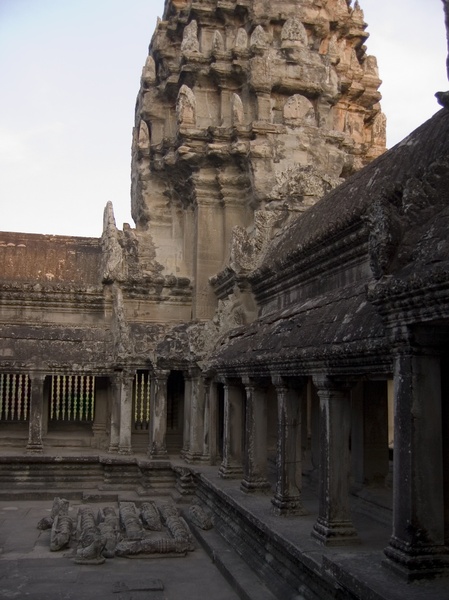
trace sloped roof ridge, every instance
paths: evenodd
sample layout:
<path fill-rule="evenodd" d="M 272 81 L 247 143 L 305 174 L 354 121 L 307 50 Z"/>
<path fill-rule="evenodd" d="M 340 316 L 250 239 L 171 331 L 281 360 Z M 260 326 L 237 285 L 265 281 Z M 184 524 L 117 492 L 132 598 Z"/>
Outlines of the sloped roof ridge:
<path fill-rule="evenodd" d="M 449 110 L 442 109 L 403 140 L 333 190 L 308 210 L 279 232 L 268 247 L 262 266 L 250 274 L 253 281 L 278 271 L 287 256 L 298 255 L 311 249 L 362 218 L 377 197 L 386 196 L 401 188 L 409 178 L 419 176 L 420 171 L 439 157 L 444 151 L 449 152 Z"/>

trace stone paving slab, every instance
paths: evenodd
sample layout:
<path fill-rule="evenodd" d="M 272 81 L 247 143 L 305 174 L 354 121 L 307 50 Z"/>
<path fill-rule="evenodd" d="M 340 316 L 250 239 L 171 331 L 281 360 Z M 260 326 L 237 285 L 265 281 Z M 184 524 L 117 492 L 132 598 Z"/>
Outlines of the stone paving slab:
<path fill-rule="evenodd" d="M 51 512 L 52 501 L 15 501 L 0 501 L 0 600 L 16 599 L 21 600 L 199 600 L 235 600 L 239 597 L 200 546 L 185 557 L 140 559 L 115 558 L 97 566 L 75 564 L 68 556 L 69 552 L 50 552 L 50 531 L 39 531 L 36 526 L 39 520 Z M 71 502 L 71 514 L 75 515 L 79 505 Z"/>

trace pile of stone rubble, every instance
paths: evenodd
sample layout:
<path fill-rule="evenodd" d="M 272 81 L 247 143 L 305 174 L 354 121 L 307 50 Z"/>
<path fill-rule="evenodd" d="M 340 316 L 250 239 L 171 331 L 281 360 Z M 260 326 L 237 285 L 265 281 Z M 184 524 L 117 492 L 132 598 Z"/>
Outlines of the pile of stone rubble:
<path fill-rule="evenodd" d="M 102 564 L 106 558 L 120 557 L 183 556 L 195 549 L 194 539 L 188 525 L 174 503 L 164 503 L 159 506 L 153 501 L 143 501 L 138 508 L 134 502 L 118 502 L 118 510 L 112 506 L 96 508 L 86 505 L 80 506 L 75 518 L 69 515 L 70 510 L 69 501 L 63 498 L 55 497 L 50 516 L 41 519 L 37 527 L 42 530 L 51 529 L 50 542 L 50 550 L 54 552 L 71 549 L 75 562 L 81 564 Z M 200 504 L 192 504 L 189 509 L 189 517 L 194 525 L 202 529 L 211 529 L 212 523 L 209 515 Z"/>

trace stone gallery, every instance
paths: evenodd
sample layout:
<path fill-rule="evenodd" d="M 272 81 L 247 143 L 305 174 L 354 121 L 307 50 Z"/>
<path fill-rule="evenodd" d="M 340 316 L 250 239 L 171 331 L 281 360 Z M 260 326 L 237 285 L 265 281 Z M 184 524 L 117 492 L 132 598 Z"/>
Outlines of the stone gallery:
<path fill-rule="evenodd" d="M 87 487 L 88 478 L 111 490 L 132 486 L 151 491 L 172 486 L 181 497 L 196 497 L 207 506 L 224 538 L 247 558 L 277 598 L 300 598 L 292 592 L 301 588 L 305 598 L 387 598 L 392 584 L 449 575 L 449 207 L 449 100 L 446 91 L 436 95 L 443 108 L 396 147 L 387 151 L 376 58 L 366 53 L 367 27 L 358 0 L 166 0 L 164 14 L 153 34 L 137 97 L 132 147 L 131 204 L 135 227 L 117 228 L 111 203 L 105 207 L 102 238 L 0 233 L 0 446 L 0 479 L 13 489 Z M 367 544 L 355 523 L 354 503 L 390 526 L 383 552 L 374 559 L 385 580 L 375 592 L 368 576 L 360 579 L 336 561 L 351 546 Z M 317 494 L 316 512 L 306 540 L 314 546 L 313 556 L 289 544 L 242 509 L 236 498 L 258 498 L 276 519 L 294 529 L 312 515 L 303 498 L 305 487 Z M 211 483 L 214 477 L 226 483 L 223 488 Z M 447 23 L 448 1 L 443 0 Z"/>

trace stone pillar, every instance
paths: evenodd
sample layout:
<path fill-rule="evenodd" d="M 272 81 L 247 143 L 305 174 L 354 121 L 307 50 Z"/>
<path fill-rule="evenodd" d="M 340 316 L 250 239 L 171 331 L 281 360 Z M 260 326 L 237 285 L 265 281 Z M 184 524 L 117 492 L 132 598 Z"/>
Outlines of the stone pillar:
<path fill-rule="evenodd" d="M 325 375 L 318 375 L 313 378 L 320 400 L 320 479 L 319 502 L 319 515 L 312 532 L 312 536 L 322 544 L 335 546 L 352 544 L 359 541 L 356 531 L 351 520 L 349 502 L 350 452 L 349 448 L 351 423 L 351 418 L 349 386 L 333 380 Z"/>
<path fill-rule="evenodd" d="M 301 438 L 302 434 L 301 415 L 302 395 L 306 393 L 306 380 L 300 380 L 297 389 L 293 389 L 283 377 L 273 375 L 272 379 L 276 389 L 278 406 L 277 462 L 277 478 L 275 495 L 272 501 L 274 514 L 281 516 L 288 515 L 303 515 L 308 513 L 302 505 L 301 499 L 302 477 L 302 447 Z"/>
<path fill-rule="evenodd" d="M 212 318 L 215 312 L 217 301 L 209 282 L 209 278 L 217 273 L 222 269 L 224 257 L 223 218 L 223 208 L 218 187 L 216 168 L 203 168 L 193 175 L 195 190 L 195 244 L 194 272 L 195 290 L 193 313 L 193 319 L 206 320 Z"/>
<path fill-rule="evenodd" d="M 441 380 L 440 357 L 422 352 L 420 356 L 410 348 L 400 350 L 395 359 L 394 379 L 395 385 L 395 424 L 393 533 L 385 553 L 387 557 L 385 564 L 408 580 L 418 579 L 438 575 L 449 569 L 449 559 L 448 550 L 445 546 L 443 468 Z"/>
<path fill-rule="evenodd" d="M 203 461 L 210 463 L 210 447 L 212 424 L 211 417 L 211 413 L 215 414 L 214 410 L 211 407 L 211 393 L 212 383 L 209 377 L 203 376 L 204 404 L 204 416 L 203 439 Z"/>
<path fill-rule="evenodd" d="M 109 378 L 110 384 L 110 436 L 108 452 L 110 453 L 114 453 L 118 452 L 120 439 L 120 412 L 121 390 L 121 372 L 117 372 Z"/>
<path fill-rule="evenodd" d="M 167 455 L 166 442 L 167 420 L 167 384 L 169 372 L 164 370 L 157 370 L 152 379 L 152 386 L 150 398 L 150 419 L 149 442 L 148 455 L 152 458 L 165 458 Z"/>
<path fill-rule="evenodd" d="M 223 453 L 223 460 L 219 470 L 219 475 L 223 478 L 239 478 L 243 474 L 242 461 L 243 421 L 243 392 L 240 386 L 227 382 L 224 386 L 224 430 Z"/>
<path fill-rule="evenodd" d="M 104 385 L 98 386 L 98 377 L 95 387 L 95 413 L 92 428 L 94 439 L 95 448 L 103 448 L 107 447 L 107 439 L 108 441 L 107 432 L 108 408 L 108 392 Z"/>
<path fill-rule="evenodd" d="M 43 402 L 45 375 L 41 373 L 35 373 L 30 375 L 31 383 L 30 410 L 29 419 L 29 435 L 26 450 L 28 454 L 41 454 L 43 451 L 42 428 L 43 416 Z"/>
<path fill-rule="evenodd" d="M 211 380 L 209 388 L 208 400 L 209 412 L 209 426 L 208 431 L 205 432 L 205 454 L 207 454 L 206 446 L 208 449 L 211 465 L 215 465 L 220 460 L 221 452 L 221 447 L 219 446 L 220 438 L 219 430 L 220 424 L 219 395 L 218 382 Z"/>
<path fill-rule="evenodd" d="M 184 373 L 184 379 L 185 383 L 184 390 L 184 407 L 183 438 L 183 444 L 181 453 L 181 457 L 185 458 L 190 448 L 190 431 L 191 409 L 192 387 L 191 372 L 189 371 L 184 372 Z"/>
<path fill-rule="evenodd" d="M 121 454 L 128 454 L 132 453 L 131 436 L 133 401 L 133 387 L 135 375 L 136 374 L 124 371 L 119 375 L 120 401 L 120 424 L 119 445 L 118 452 Z"/>
<path fill-rule="evenodd" d="M 249 378 L 245 378 L 244 382 L 246 393 L 246 426 L 245 430 L 246 442 L 245 447 L 244 474 L 241 486 L 241 490 L 246 493 L 269 490 L 271 486 L 270 485 L 267 478 L 267 404 L 266 391 L 257 386 L 255 382 Z"/>
<path fill-rule="evenodd" d="M 204 433 L 205 389 L 204 380 L 199 369 L 189 369 L 190 389 L 190 416 L 189 439 L 189 446 L 184 456 L 186 462 L 190 463 L 199 462 L 204 460 Z"/>

